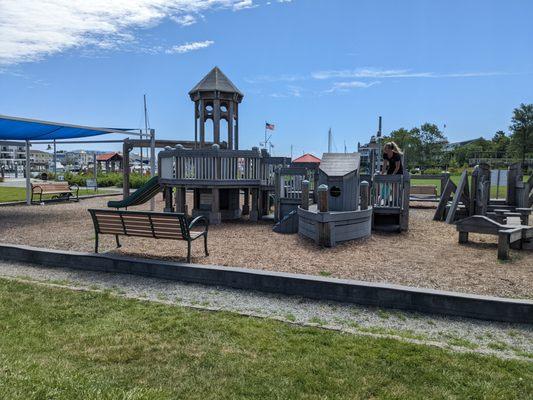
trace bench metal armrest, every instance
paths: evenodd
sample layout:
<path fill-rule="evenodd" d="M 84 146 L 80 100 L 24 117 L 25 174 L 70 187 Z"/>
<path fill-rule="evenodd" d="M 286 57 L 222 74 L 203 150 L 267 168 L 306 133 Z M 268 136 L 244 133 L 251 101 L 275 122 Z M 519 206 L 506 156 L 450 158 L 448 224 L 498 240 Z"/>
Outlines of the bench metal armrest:
<path fill-rule="evenodd" d="M 195 218 L 189 223 L 188 229 L 190 230 L 195 226 L 199 224 L 204 226 L 205 228 L 204 232 L 207 233 L 209 225 L 209 221 L 203 216 L 199 216 Z"/>
<path fill-rule="evenodd" d="M 41 185 L 32 185 L 31 187 L 31 191 L 34 193 L 39 194 L 37 193 L 42 193 L 43 191 L 43 189 Z"/>
<path fill-rule="evenodd" d="M 72 190 L 74 187 L 77 193 L 79 190 L 79 185 L 77 184 L 71 184 L 73 185 L 69 185 L 69 189 Z"/>

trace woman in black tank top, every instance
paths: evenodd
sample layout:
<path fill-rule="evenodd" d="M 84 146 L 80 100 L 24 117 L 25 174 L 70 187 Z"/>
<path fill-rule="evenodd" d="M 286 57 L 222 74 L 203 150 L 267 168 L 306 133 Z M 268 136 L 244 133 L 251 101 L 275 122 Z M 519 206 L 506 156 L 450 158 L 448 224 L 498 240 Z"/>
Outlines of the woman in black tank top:
<path fill-rule="evenodd" d="M 403 174 L 402 153 L 398 146 L 393 142 L 387 142 L 384 147 L 382 173 L 389 175 Z"/>

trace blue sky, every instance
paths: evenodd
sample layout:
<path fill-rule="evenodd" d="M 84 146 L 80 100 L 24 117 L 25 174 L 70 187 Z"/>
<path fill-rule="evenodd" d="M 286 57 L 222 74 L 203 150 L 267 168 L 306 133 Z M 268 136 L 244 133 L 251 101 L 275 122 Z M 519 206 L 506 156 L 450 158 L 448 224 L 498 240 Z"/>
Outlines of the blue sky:
<path fill-rule="evenodd" d="M 296 156 L 308 151 L 320 154 L 327 149 L 327 128 L 332 127 L 336 149 L 354 151 L 358 141 L 364 142 L 377 130 L 377 117 L 382 114 L 384 133 L 400 127 L 410 128 L 428 121 L 438 124 L 451 141 L 490 136 L 499 129 L 507 130 L 513 109 L 521 103 L 533 103 L 533 2 L 526 0 L 445 1 L 263 0 L 141 0 L 117 1 L 3 0 L 0 9 L 0 114 L 99 126 L 142 128 L 142 95 L 148 95 L 150 122 L 160 139 L 193 139 L 193 107 L 186 93 L 214 66 L 218 65 L 245 95 L 240 111 L 241 148 L 250 148 L 263 140 L 265 120 L 277 125 L 273 140 L 276 155 L 289 155 L 292 144 Z"/>

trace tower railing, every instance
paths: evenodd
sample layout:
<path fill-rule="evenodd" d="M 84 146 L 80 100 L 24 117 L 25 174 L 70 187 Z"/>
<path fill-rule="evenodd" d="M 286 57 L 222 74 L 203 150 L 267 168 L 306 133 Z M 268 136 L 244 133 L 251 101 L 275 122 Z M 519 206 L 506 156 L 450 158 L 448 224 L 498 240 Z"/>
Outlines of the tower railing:
<path fill-rule="evenodd" d="M 283 157 L 265 157 L 257 150 L 231 150 L 209 149 L 168 149 L 159 153 L 160 178 L 167 181 L 174 181 L 178 184 L 189 181 L 217 183 L 224 184 L 231 182 L 242 182 L 247 181 L 254 185 L 273 186 L 275 181 L 275 171 L 279 166 L 286 165 L 287 159 Z"/>

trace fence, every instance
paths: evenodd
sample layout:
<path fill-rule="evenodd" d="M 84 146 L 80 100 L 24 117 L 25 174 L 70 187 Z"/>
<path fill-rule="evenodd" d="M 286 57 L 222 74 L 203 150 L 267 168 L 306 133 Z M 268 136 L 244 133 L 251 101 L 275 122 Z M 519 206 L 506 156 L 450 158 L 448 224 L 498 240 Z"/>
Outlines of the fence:
<path fill-rule="evenodd" d="M 404 207 L 404 175 L 375 175 L 374 178 L 371 194 L 371 202 L 374 207 L 391 207 L 403 209 Z"/>

